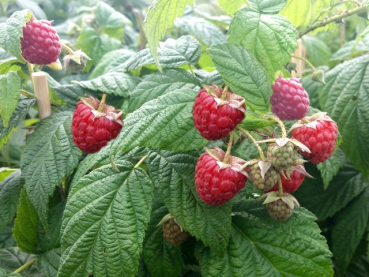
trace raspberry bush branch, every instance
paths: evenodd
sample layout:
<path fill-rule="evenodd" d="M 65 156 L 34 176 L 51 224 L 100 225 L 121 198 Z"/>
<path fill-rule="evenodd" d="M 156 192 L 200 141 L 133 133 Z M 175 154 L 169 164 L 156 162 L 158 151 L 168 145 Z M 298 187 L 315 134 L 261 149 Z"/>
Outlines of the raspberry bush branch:
<path fill-rule="evenodd" d="M 19 273 L 21 272 L 30 266 L 34 263 L 36 262 L 36 258 L 35 258 L 31 260 L 20 267 L 16 270 L 15 269 L 14 273 Z"/>
<path fill-rule="evenodd" d="M 368 1 L 364 1 L 364 2 L 359 4 L 361 5 L 352 9 L 344 11 L 341 13 L 331 17 L 323 19 L 318 22 L 311 25 L 309 25 L 299 33 L 299 37 L 301 38 L 302 37 L 306 34 L 311 32 L 330 23 L 334 22 L 338 22 L 343 19 L 351 16 L 357 14 L 366 12 L 367 10 Z"/>
<path fill-rule="evenodd" d="M 260 146 L 256 140 L 251 134 L 250 132 L 242 128 L 238 127 L 238 129 L 242 132 L 252 141 L 254 145 L 257 149 L 260 155 L 260 157 L 264 162 L 265 158 L 264 153 Z"/>

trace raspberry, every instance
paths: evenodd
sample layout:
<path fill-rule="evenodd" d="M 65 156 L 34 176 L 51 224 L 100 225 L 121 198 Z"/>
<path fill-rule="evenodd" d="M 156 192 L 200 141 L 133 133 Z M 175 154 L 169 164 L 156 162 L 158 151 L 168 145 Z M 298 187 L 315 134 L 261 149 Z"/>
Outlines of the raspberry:
<path fill-rule="evenodd" d="M 309 159 L 313 164 L 317 164 L 323 162 L 329 158 L 332 154 L 335 148 L 335 144 L 338 132 L 337 125 L 331 118 L 324 113 L 319 113 L 307 118 L 310 123 L 300 122 L 297 123 L 297 127 L 292 130 L 292 137 L 304 144 L 310 149 L 311 153 L 302 152 L 303 157 Z"/>
<path fill-rule="evenodd" d="M 45 65 L 56 62 L 61 51 L 60 41 L 55 29 L 51 26 L 51 22 L 43 20 L 32 20 L 27 22 L 25 27 L 23 29 L 23 36 L 20 41 L 21 45 L 21 49 L 23 58 L 32 64 Z"/>
<path fill-rule="evenodd" d="M 207 89 L 200 90 L 195 100 L 193 111 L 194 122 L 195 128 L 199 131 L 200 135 L 209 140 L 217 140 L 227 136 L 245 117 L 244 109 L 245 109 L 244 99 L 237 95 L 226 91 L 226 99 L 222 100 L 221 97 L 223 91 L 220 87 L 212 86 Z"/>
<path fill-rule="evenodd" d="M 92 97 L 88 98 L 82 98 L 77 104 L 73 116 L 71 129 L 74 143 L 78 146 L 78 148 L 87 153 L 94 153 L 98 151 L 103 147 L 106 146 L 109 141 L 117 137 L 123 125 L 121 114 L 112 107 L 102 103 L 101 105 L 99 100 Z M 102 106 L 102 111 L 98 111 L 100 105 Z M 105 100 L 101 101 L 105 102 Z"/>
<path fill-rule="evenodd" d="M 281 175 L 281 180 L 284 192 L 291 193 L 295 192 L 300 186 L 302 183 L 305 177 L 305 176 L 298 171 L 296 170 L 294 170 L 290 176 L 290 178 L 289 180 L 285 178 Z M 268 191 L 278 191 L 278 181 L 273 187 L 273 188 Z"/>
<path fill-rule="evenodd" d="M 272 106 L 272 112 L 276 114 L 281 120 L 295 120 L 303 118 L 307 113 L 309 109 L 309 100 L 308 95 L 297 78 L 284 79 L 281 75 L 275 82 L 272 86 L 273 93 L 270 99 Z"/>
<path fill-rule="evenodd" d="M 198 160 L 195 171 L 195 178 L 196 190 L 202 200 L 210 205 L 220 205 L 230 200 L 238 191 L 244 187 L 247 180 L 246 172 L 242 173 L 232 169 L 233 166 L 220 162 L 213 156 L 206 153 L 203 153 Z M 230 156 L 230 160 L 238 158 Z"/>
<path fill-rule="evenodd" d="M 252 182 L 255 187 L 256 188 L 260 190 L 267 191 L 277 182 L 279 173 L 272 167 L 271 166 L 265 174 L 264 178 L 262 178 L 261 170 L 258 163 L 255 163 L 255 164 L 248 166 L 248 173 L 250 178 Z"/>
<path fill-rule="evenodd" d="M 286 169 L 287 169 L 296 164 L 296 161 L 300 161 L 299 156 L 299 155 L 295 149 L 293 143 L 289 142 L 282 146 L 280 146 L 276 143 L 273 143 L 269 144 L 268 148 L 267 153 L 268 158 L 272 164 L 277 170 Z"/>
<path fill-rule="evenodd" d="M 279 200 L 266 204 L 266 206 L 267 210 L 270 216 L 276 220 L 281 221 L 285 221 L 292 215 L 293 211 L 293 209 L 289 207 L 287 203 L 286 203 L 281 199 L 277 199 Z"/>
<path fill-rule="evenodd" d="M 189 233 L 184 231 L 180 225 L 174 218 L 170 218 L 168 221 L 164 222 L 162 226 L 163 236 L 167 241 L 173 245 L 178 245 L 184 242 L 190 235 Z"/>

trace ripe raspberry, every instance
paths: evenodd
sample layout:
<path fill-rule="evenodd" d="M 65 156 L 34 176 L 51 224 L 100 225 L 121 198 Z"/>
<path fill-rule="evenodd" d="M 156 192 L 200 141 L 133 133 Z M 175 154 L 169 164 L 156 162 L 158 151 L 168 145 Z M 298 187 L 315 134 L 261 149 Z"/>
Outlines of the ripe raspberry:
<path fill-rule="evenodd" d="M 23 36 L 21 39 L 21 49 L 23 58 L 32 64 L 45 65 L 56 62 L 61 51 L 60 41 L 55 29 L 51 26 L 51 22 L 43 20 L 30 20 L 23 29 Z"/>
<path fill-rule="evenodd" d="M 272 112 L 276 114 L 281 120 L 295 120 L 303 118 L 307 113 L 309 109 L 309 100 L 308 95 L 297 78 L 284 79 L 281 75 L 275 82 L 272 86 L 273 93 L 270 99 L 272 106 Z"/>
<path fill-rule="evenodd" d="M 162 226 L 163 236 L 167 241 L 173 245 L 178 245 L 184 242 L 190 235 L 189 233 L 184 231 L 180 225 L 176 221 L 174 218 L 172 218 L 165 222 L 164 222 Z"/>
<path fill-rule="evenodd" d="M 77 104 L 73 116 L 71 129 L 74 143 L 83 151 L 87 153 L 94 153 L 98 151 L 103 147 L 106 146 L 109 141 L 117 137 L 123 125 L 121 114 L 112 107 L 103 103 L 101 112 L 99 111 L 100 101 L 92 97 L 87 98 L 82 98 Z"/>
<path fill-rule="evenodd" d="M 226 99 L 222 100 L 221 97 L 223 91 L 220 87 L 212 86 L 207 89 L 200 90 L 195 100 L 193 108 L 194 125 L 201 135 L 208 140 L 217 140 L 227 136 L 245 117 L 245 106 L 243 98 L 233 93 L 227 92 Z"/>
<path fill-rule="evenodd" d="M 237 167 L 237 164 L 229 165 L 231 164 L 225 164 L 215 157 L 207 153 L 203 153 L 198 160 L 195 171 L 195 178 L 196 190 L 202 200 L 210 205 L 220 205 L 230 200 L 238 191 L 244 187 L 247 180 L 247 175 L 245 170 L 240 172 L 235 170 L 234 167 Z M 232 162 L 233 159 L 238 161 L 238 158 L 230 156 L 229 160 Z"/>
<path fill-rule="evenodd" d="M 249 176 L 252 182 L 252 183 L 255 187 L 256 188 L 260 190 L 267 191 L 277 182 L 279 173 L 272 167 L 271 166 L 265 174 L 264 178 L 262 178 L 261 170 L 258 163 L 256 163 L 247 167 Z"/>
<path fill-rule="evenodd" d="M 270 216 L 276 220 L 281 221 L 285 221 L 292 215 L 293 211 L 293 209 L 286 203 L 281 199 L 277 199 L 279 200 L 266 204 L 266 206 L 267 210 Z"/>
<path fill-rule="evenodd" d="M 268 145 L 267 155 L 268 159 L 277 170 L 287 169 L 296 164 L 296 162 L 301 163 L 300 160 L 301 160 L 294 146 L 291 142 L 287 142 L 284 146 L 280 146 L 276 143 L 272 143 Z"/>
<path fill-rule="evenodd" d="M 303 181 L 305 177 L 305 176 L 298 171 L 296 170 L 294 170 L 290 176 L 290 180 L 289 180 L 285 178 L 281 175 L 281 180 L 283 188 L 283 191 L 287 193 L 292 193 L 296 191 L 299 188 Z M 278 182 L 276 182 L 272 189 L 268 190 L 271 191 L 278 191 Z"/>
<path fill-rule="evenodd" d="M 337 124 L 328 116 L 324 113 L 319 113 L 314 115 L 306 119 L 310 121 L 307 125 L 305 122 L 300 122 L 296 123 L 296 128 L 292 127 L 293 128 L 292 133 L 292 137 L 304 144 L 310 149 L 311 153 L 303 152 L 302 153 L 303 156 L 308 159 L 314 164 L 317 164 L 323 162 L 329 158 L 333 152 L 335 148 L 335 144 L 337 136 L 338 131 Z"/>

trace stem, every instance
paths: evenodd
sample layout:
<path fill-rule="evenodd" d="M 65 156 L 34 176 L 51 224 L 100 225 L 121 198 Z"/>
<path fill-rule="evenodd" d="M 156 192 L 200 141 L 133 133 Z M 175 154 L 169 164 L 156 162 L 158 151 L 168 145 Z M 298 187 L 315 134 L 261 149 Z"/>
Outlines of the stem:
<path fill-rule="evenodd" d="M 227 95 L 228 87 L 226 84 L 225 86 L 222 93 L 221 98 L 223 100 L 225 100 Z"/>
<path fill-rule="evenodd" d="M 61 46 L 66 49 L 68 53 L 73 55 L 74 53 L 74 52 L 70 47 L 65 44 L 61 43 Z"/>
<path fill-rule="evenodd" d="M 29 76 L 31 80 L 32 86 L 34 89 L 34 85 L 32 75 L 34 73 L 33 64 L 29 63 L 27 63 L 27 65 Z"/>
<path fill-rule="evenodd" d="M 228 143 L 227 150 L 224 157 L 223 161 L 226 165 L 228 162 L 229 158 L 233 144 L 233 140 L 234 136 L 233 130 L 230 134 L 230 138 Z"/>
<path fill-rule="evenodd" d="M 189 64 L 188 66 L 190 71 L 193 76 L 195 76 L 194 72 L 191 65 Z"/>
<path fill-rule="evenodd" d="M 102 98 L 99 105 L 98 110 L 98 112 L 102 112 L 104 108 L 104 106 L 106 99 L 106 95 L 107 94 L 103 93 Z"/>
<path fill-rule="evenodd" d="M 279 127 L 280 126 L 282 133 L 282 138 L 286 138 L 287 136 L 286 129 L 283 123 L 277 116 L 273 115 L 269 115 L 266 119 L 271 119 L 278 123 Z"/>
<path fill-rule="evenodd" d="M 117 119 L 121 116 L 123 115 L 123 111 L 121 111 L 115 115 L 115 119 Z"/>
<path fill-rule="evenodd" d="M 304 118 L 303 118 L 300 120 L 306 123 L 310 123 L 310 121 L 308 119 Z"/>
<path fill-rule="evenodd" d="M 35 95 L 23 89 L 20 90 L 20 91 L 22 95 L 23 95 L 29 98 L 34 98 L 35 96 Z"/>
<path fill-rule="evenodd" d="M 313 71 L 316 71 L 316 68 L 306 59 L 305 58 L 293 55 L 290 56 L 296 59 L 298 59 L 304 62 L 310 67 L 311 67 Z"/>
<path fill-rule="evenodd" d="M 145 156 L 141 158 L 141 159 L 134 167 L 134 169 L 138 168 L 145 160 L 148 156 L 149 155 L 145 155 Z"/>
<path fill-rule="evenodd" d="M 14 271 L 14 273 L 19 273 L 31 265 L 36 261 L 36 258 L 35 258 L 31 260 L 17 269 L 17 270 Z"/>
<path fill-rule="evenodd" d="M 278 196 L 282 197 L 283 195 L 283 188 L 280 175 L 278 177 Z"/>
<path fill-rule="evenodd" d="M 137 22 L 140 34 L 140 50 L 143 50 L 145 48 L 146 44 L 147 43 L 145 34 L 143 26 L 143 22 L 141 14 L 139 10 L 134 8 L 133 13 Z"/>
<path fill-rule="evenodd" d="M 111 154 L 110 158 L 110 162 L 113 168 L 118 172 L 120 172 L 119 168 L 117 167 L 113 159 L 113 157 Z"/>
<path fill-rule="evenodd" d="M 66 199 L 66 185 L 67 181 L 65 177 L 62 181 L 60 188 L 61 197 L 63 200 Z"/>
<path fill-rule="evenodd" d="M 260 156 L 263 161 L 265 161 L 265 158 L 264 153 L 261 148 L 259 144 L 257 143 L 256 139 L 252 136 L 250 132 L 242 128 L 239 128 L 240 132 L 241 131 L 252 141 L 259 152 Z"/>
<path fill-rule="evenodd" d="M 315 23 L 311 25 L 308 25 L 305 29 L 300 32 L 299 37 L 301 37 L 310 32 L 316 29 L 324 26 L 330 23 L 341 20 L 341 19 L 360 13 L 365 12 L 367 11 L 366 7 L 361 4 L 360 5 L 360 6 L 350 10 L 348 10 L 340 14 L 324 19 L 319 22 Z"/>

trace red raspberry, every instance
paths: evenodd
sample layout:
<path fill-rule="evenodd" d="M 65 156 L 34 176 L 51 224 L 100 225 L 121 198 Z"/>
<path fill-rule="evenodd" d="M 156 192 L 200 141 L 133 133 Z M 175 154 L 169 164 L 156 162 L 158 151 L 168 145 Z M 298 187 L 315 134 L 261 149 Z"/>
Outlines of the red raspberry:
<path fill-rule="evenodd" d="M 281 120 L 295 120 L 303 118 L 309 110 L 309 100 L 308 95 L 297 78 L 284 79 L 281 75 L 275 82 L 272 86 L 273 93 L 270 99 L 272 106 L 272 112 L 276 114 Z"/>
<path fill-rule="evenodd" d="M 94 153 L 99 151 L 102 147 L 106 146 L 109 141 L 117 137 L 123 125 L 121 114 L 114 107 L 106 105 L 104 102 L 102 105 L 102 112 L 98 111 L 100 105 L 100 101 L 92 97 L 87 98 L 82 98 L 77 104 L 73 116 L 71 129 L 74 143 L 78 146 L 78 148 L 87 153 Z"/>
<path fill-rule="evenodd" d="M 244 99 L 238 95 L 228 92 L 225 101 L 220 98 L 222 94 L 223 90 L 215 85 L 206 89 L 200 90 L 195 100 L 193 108 L 194 125 L 203 137 L 209 140 L 217 140 L 227 136 L 245 117 L 244 109 L 245 109 Z M 209 95 L 208 89 L 211 93 Z"/>
<path fill-rule="evenodd" d="M 238 191 L 244 187 L 247 180 L 247 176 L 241 173 L 236 171 L 230 167 L 222 168 L 220 166 L 220 162 L 215 158 L 207 153 L 203 153 L 198 160 L 195 171 L 195 178 L 196 190 L 202 200 L 210 205 L 220 205 L 230 200 Z"/>
<path fill-rule="evenodd" d="M 303 181 L 305 177 L 305 176 L 298 171 L 296 170 L 295 170 L 291 173 L 290 178 L 290 180 L 289 180 L 285 178 L 281 175 L 281 180 L 283 188 L 283 191 L 287 193 L 292 193 L 296 191 L 299 188 Z M 278 191 L 279 187 L 278 186 L 278 181 L 273 187 L 273 188 L 268 191 Z"/>
<path fill-rule="evenodd" d="M 338 132 L 337 125 L 331 118 L 323 113 L 319 113 L 310 117 L 310 123 L 298 122 L 297 127 L 293 129 L 292 134 L 293 138 L 299 141 L 305 145 L 310 149 L 311 153 L 303 152 L 302 153 L 303 156 L 308 159 L 314 164 L 317 164 L 323 162 L 329 158 L 333 152 L 335 148 L 335 144 Z"/>
<path fill-rule="evenodd" d="M 56 62 L 61 51 L 60 41 L 55 29 L 51 26 L 51 22 L 43 20 L 32 20 L 27 22 L 25 27 L 23 29 L 23 36 L 20 41 L 21 45 L 21 49 L 23 58 L 32 64 L 45 65 Z"/>

